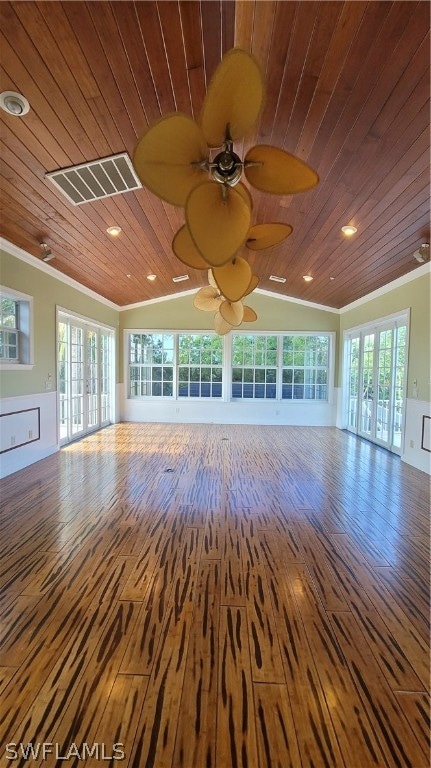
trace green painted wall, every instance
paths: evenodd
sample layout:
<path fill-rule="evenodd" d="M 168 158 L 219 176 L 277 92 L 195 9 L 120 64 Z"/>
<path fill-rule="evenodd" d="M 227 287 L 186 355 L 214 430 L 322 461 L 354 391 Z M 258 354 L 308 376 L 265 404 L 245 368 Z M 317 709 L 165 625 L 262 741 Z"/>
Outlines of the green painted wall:
<path fill-rule="evenodd" d="M 386 293 L 355 308 L 342 313 L 340 317 L 340 345 L 339 356 L 341 360 L 344 331 L 395 313 L 402 310 L 410 308 L 410 334 L 409 357 L 409 370 L 407 396 L 413 397 L 413 380 L 417 379 L 418 399 L 426 401 L 431 401 L 430 382 L 431 374 L 430 351 L 430 290 L 431 284 L 430 275 L 426 274 Z"/>
<path fill-rule="evenodd" d="M 66 284 L 51 275 L 4 251 L 0 251 L 0 284 L 34 296 L 34 338 L 35 364 L 32 371 L 0 371 L 0 390 L 3 397 L 44 392 L 47 375 L 51 373 L 54 388 L 56 379 L 55 340 L 56 336 L 55 317 L 56 305 L 117 329 L 117 380 L 123 381 L 123 330 L 129 328 L 196 330 L 211 330 L 213 315 L 194 309 L 192 294 L 120 312 Z M 336 358 L 336 383 L 340 387 L 342 374 L 338 364 L 342 354 L 343 331 L 407 308 L 411 308 L 408 396 L 412 397 L 413 379 L 417 379 L 418 399 L 430 400 L 430 275 L 426 274 L 340 315 L 336 313 L 256 293 L 248 297 L 247 303 L 258 313 L 258 322 L 241 327 L 262 331 L 335 331 L 339 340 Z"/>
<path fill-rule="evenodd" d="M 34 300 L 34 366 L 32 371 L 0 371 L 0 390 L 3 397 L 34 394 L 45 391 L 45 382 L 49 373 L 52 375 L 53 389 L 56 389 L 56 305 L 96 321 L 118 328 L 118 311 L 71 287 L 47 273 L 4 251 L 0 251 L 0 284 L 32 296 Z"/>
<path fill-rule="evenodd" d="M 267 296 L 263 294 L 255 293 L 247 298 L 247 304 L 256 311 L 258 318 L 257 322 L 242 325 L 240 330 L 261 331 L 332 331 L 339 333 L 339 315 L 334 312 L 319 309 Z M 123 346 L 123 329 L 206 330 L 213 330 L 213 313 L 197 310 L 193 305 L 193 294 L 124 311 L 120 312 L 120 360 L 122 360 Z M 338 359 L 336 359 L 336 381 L 338 377 Z M 123 370 L 120 370 L 120 380 L 123 381 Z"/>

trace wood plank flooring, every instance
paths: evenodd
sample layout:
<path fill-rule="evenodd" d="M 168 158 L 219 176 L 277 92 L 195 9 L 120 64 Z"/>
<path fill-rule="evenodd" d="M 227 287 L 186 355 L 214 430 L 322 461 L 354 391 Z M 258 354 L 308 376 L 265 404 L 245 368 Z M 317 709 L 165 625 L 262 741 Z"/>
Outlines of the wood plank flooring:
<path fill-rule="evenodd" d="M 107 428 L 0 482 L 0 766 L 122 766 L 145 768 L 429 768 L 429 581 L 430 517 L 429 478 L 380 448 L 335 429 L 261 426 L 122 424 Z"/>

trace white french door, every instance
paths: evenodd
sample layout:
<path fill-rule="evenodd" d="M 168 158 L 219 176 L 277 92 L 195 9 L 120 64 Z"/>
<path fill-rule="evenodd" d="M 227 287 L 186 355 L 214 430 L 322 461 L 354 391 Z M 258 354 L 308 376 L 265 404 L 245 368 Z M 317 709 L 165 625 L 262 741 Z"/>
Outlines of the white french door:
<path fill-rule="evenodd" d="M 345 357 L 346 371 L 345 384 L 346 422 L 349 430 L 394 452 L 400 454 L 402 450 L 404 427 L 407 366 L 408 318 L 405 314 L 401 317 L 383 320 L 372 327 L 368 326 L 345 334 Z"/>
<path fill-rule="evenodd" d="M 110 423 L 112 418 L 113 393 L 114 389 L 113 378 L 113 352 L 114 336 L 112 330 L 92 325 L 85 321 L 59 312 L 57 337 L 59 410 L 59 437 L 61 445 Z"/>

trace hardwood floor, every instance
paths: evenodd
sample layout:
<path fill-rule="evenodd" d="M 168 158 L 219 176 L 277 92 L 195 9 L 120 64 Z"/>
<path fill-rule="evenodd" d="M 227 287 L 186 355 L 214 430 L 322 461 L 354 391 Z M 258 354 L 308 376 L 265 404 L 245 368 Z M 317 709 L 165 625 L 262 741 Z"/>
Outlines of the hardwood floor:
<path fill-rule="evenodd" d="M 257 426 L 122 424 L 103 430 L 2 481 L 0 527 L 0 766 L 120 765 L 141 768 L 364 768 L 372 767 L 429 768 L 429 478 L 383 450 L 336 429 Z"/>

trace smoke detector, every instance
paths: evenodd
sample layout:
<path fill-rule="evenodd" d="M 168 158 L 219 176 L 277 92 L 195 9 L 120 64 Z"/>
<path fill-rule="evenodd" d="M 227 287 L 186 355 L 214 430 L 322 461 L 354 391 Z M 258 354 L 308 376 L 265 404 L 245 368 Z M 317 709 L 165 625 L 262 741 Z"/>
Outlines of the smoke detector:
<path fill-rule="evenodd" d="M 430 247 L 430 243 L 423 243 L 419 249 L 415 251 L 413 255 L 416 260 L 420 263 L 424 263 L 429 260 Z"/>
<path fill-rule="evenodd" d="M 28 113 L 30 109 L 30 105 L 26 98 L 18 93 L 9 91 L 0 92 L 0 107 L 6 112 L 11 115 L 20 117 Z"/>

